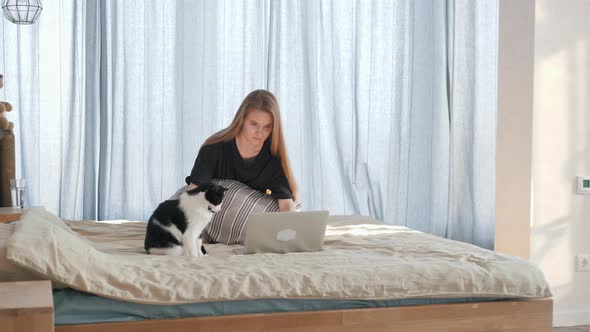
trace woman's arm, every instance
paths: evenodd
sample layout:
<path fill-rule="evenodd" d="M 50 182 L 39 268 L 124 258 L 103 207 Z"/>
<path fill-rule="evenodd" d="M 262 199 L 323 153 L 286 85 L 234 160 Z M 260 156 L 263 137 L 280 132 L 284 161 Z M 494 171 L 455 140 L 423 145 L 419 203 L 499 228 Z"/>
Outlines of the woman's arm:
<path fill-rule="evenodd" d="M 217 161 L 221 158 L 219 154 L 220 146 L 207 145 L 200 148 L 196 159 L 190 174 L 185 180 L 188 185 L 187 190 L 195 189 L 200 184 L 204 184 L 210 182 L 216 172 L 215 170 L 218 163 Z"/>
<path fill-rule="evenodd" d="M 285 212 L 296 211 L 295 206 L 295 205 L 292 199 L 278 199 L 279 211 L 281 212 Z"/>
<path fill-rule="evenodd" d="M 285 212 L 296 211 L 295 205 L 292 199 L 278 199 L 279 211 L 281 212 Z M 192 183 L 189 183 L 187 190 L 191 190 L 198 187 L 198 186 Z"/>

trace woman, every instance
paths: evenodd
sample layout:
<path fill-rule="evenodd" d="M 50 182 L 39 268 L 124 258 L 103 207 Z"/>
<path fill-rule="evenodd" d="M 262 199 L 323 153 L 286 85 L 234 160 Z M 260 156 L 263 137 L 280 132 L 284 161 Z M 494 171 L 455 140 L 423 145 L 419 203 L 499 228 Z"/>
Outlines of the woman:
<path fill-rule="evenodd" d="M 229 179 L 239 181 L 257 190 L 269 192 L 278 202 L 280 212 L 295 211 L 294 201 L 297 197 L 298 191 L 287 156 L 283 135 L 278 103 L 275 97 L 271 92 L 264 90 L 255 90 L 246 96 L 242 102 L 230 126 L 216 133 L 207 139 L 201 147 L 190 175 L 185 179 L 189 190 L 196 187 L 207 183 L 212 179 Z"/>

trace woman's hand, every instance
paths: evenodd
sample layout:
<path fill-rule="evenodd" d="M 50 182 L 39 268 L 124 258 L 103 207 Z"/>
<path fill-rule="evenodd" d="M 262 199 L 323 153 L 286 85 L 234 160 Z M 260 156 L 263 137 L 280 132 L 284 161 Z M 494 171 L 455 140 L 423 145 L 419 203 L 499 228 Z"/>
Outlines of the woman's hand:
<path fill-rule="evenodd" d="M 281 212 L 285 212 L 296 211 L 295 205 L 292 199 L 278 199 L 279 211 Z"/>

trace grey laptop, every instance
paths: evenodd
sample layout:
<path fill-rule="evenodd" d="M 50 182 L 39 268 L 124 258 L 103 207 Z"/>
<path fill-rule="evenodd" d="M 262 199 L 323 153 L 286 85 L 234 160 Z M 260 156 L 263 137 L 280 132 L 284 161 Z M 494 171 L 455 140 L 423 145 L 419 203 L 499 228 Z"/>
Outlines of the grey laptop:
<path fill-rule="evenodd" d="M 306 211 L 304 212 L 284 212 L 264 213 L 254 214 L 250 215 L 245 227 L 245 237 L 243 253 L 247 254 L 258 253 L 280 253 L 314 251 L 322 251 L 328 215 L 328 211 Z"/>

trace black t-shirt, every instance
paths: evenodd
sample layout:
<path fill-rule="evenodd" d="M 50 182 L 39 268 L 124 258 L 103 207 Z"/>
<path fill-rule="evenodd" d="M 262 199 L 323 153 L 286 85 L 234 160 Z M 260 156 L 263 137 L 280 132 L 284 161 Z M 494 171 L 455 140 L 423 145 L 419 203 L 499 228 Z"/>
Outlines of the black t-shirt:
<path fill-rule="evenodd" d="M 193 183 L 199 186 L 209 183 L 211 179 L 222 179 L 237 180 L 253 188 L 264 192 L 269 188 L 272 193 L 272 197 L 276 199 L 293 199 L 292 192 L 278 156 L 272 156 L 270 152 L 270 139 L 267 139 L 258 155 L 256 157 L 245 160 L 240 155 L 234 138 L 231 140 L 202 146 L 199 152 L 190 175 L 185 178 L 186 184 Z"/>

